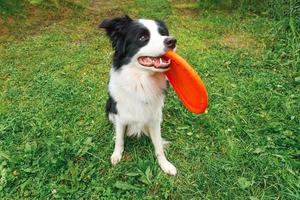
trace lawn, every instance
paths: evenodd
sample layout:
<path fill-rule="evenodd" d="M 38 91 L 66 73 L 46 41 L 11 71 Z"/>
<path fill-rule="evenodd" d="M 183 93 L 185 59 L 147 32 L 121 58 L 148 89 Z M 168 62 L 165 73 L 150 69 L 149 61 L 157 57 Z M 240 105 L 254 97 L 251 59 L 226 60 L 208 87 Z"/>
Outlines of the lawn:
<path fill-rule="evenodd" d="M 105 1 L 76 1 L 79 5 L 64 5 L 58 9 L 35 7 L 26 8 L 29 12 L 19 15 L 8 13 L 0 17 L 0 199 L 230 199 L 300 199 L 300 180 L 299 176 L 300 160 L 300 94 L 300 51 L 299 37 L 289 40 L 284 40 L 277 35 L 278 21 L 251 13 L 220 9 L 208 10 L 200 8 L 196 2 L 190 0 L 180 1 L 176 0 L 164 1 L 157 0 Z M 109 160 L 114 144 L 114 129 L 105 116 L 104 109 L 107 96 L 108 73 L 110 69 L 112 52 L 110 44 L 103 31 L 96 27 L 102 19 L 127 14 L 134 18 L 158 18 L 167 22 L 171 34 L 177 38 L 178 44 L 177 52 L 189 61 L 200 75 L 207 88 L 209 96 L 209 106 L 207 114 L 197 115 L 187 112 L 170 87 L 167 95 L 162 128 L 163 137 L 172 142 L 166 149 L 167 156 L 177 168 L 179 174 L 175 177 L 166 176 L 160 169 L 156 161 L 152 144 L 149 138 L 143 137 L 138 140 L 131 138 L 126 139 L 125 152 L 121 162 L 113 168 Z"/>

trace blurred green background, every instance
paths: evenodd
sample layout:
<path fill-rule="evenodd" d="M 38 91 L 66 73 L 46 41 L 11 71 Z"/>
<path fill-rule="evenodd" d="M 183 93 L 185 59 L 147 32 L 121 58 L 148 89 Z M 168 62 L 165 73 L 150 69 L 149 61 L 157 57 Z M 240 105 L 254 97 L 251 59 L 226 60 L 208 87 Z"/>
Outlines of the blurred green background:
<path fill-rule="evenodd" d="M 300 183 L 299 175 L 300 161 L 300 118 L 300 44 L 299 40 L 300 22 L 300 6 L 297 0 L 259 1 L 220 1 L 170 0 L 166 1 L 124 0 L 77 0 L 73 1 L 15 0 L 8 1 L 0 0 L 0 199 L 251 199 L 299 199 Z M 123 159 L 116 167 L 112 167 L 109 160 L 114 144 L 114 129 L 105 117 L 104 107 L 107 96 L 108 73 L 111 65 L 112 50 L 107 37 L 97 26 L 102 20 L 126 14 L 134 18 L 158 18 L 166 22 L 172 35 L 178 39 L 178 52 L 194 67 L 206 85 L 209 96 L 209 111 L 201 116 L 187 112 L 170 87 L 166 100 L 162 127 L 163 137 L 172 142 L 166 150 L 167 156 L 178 169 L 177 177 L 169 177 L 162 173 L 156 161 L 151 141 L 146 136 L 139 139 L 127 138 Z"/>

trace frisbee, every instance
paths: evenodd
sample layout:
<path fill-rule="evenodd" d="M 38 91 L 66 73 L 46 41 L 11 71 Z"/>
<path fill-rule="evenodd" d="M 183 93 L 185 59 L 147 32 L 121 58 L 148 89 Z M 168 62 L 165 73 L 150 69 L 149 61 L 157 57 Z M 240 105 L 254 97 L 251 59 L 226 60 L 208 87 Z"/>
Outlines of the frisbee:
<path fill-rule="evenodd" d="M 208 105 L 208 97 L 207 92 L 205 86 L 196 71 L 180 56 L 173 51 L 168 51 L 164 56 L 171 59 L 170 68 L 165 74 L 170 82 L 177 95 L 182 102 L 189 111 L 198 114 L 205 112 Z"/>

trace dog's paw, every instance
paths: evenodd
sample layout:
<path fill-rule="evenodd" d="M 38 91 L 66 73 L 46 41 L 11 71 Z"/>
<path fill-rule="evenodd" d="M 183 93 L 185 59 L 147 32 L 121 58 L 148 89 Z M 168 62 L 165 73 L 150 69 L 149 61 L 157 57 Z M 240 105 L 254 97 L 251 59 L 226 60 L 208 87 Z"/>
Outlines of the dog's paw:
<path fill-rule="evenodd" d="M 161 168 L 166 174 L 170 175 L 175 176 L 177 172 L 177 170 L 175 166 L 167 160 L 165 160 L 160 162 L 159 163 L 159 164 Z"/>
<path fill-rule="evenodd" d="M 115 165 L 120 162 L 121 158 L 122 158 L 122 154 L 120 153 L 114 152 L 111 157 L 111 161 L 112 165 Z"/>

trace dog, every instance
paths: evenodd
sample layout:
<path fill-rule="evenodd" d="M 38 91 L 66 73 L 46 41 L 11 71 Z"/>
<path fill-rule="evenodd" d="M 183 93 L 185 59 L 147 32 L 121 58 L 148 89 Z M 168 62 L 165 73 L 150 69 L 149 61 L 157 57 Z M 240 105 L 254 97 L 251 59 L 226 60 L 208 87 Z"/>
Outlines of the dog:
<path fill-rule="evenodd" d="M 167 71 L 169 68 L 170 61 L 163 56 L 168 50 L 175 50 L 177 40 L 173 37 L 169 36 L 169 32 L 167 27 L 163 21 L 143 19 L 134 20 L 127 16 L 106 19 L 100 23 L 99 27 L 105 29 L 107 35 L 110 39 L 114 51 L 112 69 L 111 67 L 108 89 L 108 100 L 106 106 L 106 112 L 109 120 L 113 122 L 115 129 L 115 145 L 114 150 L 111 156 L 111 164 L 115 165 L 120 162 L 124 148 L 124 135 L 131 136 L 139 136 L 143 133 L 150 137 L 154 146 L 156 157 L 159 165 L 164 172 L 169 175 L 176 175 L 177 171 L 175 166 L 170 162 L 166 158 L 163 147 L 165 143 L 161 136 L 161 126 L 165 92 L 167 88 L 167 80 L 163 72 Z"/>

